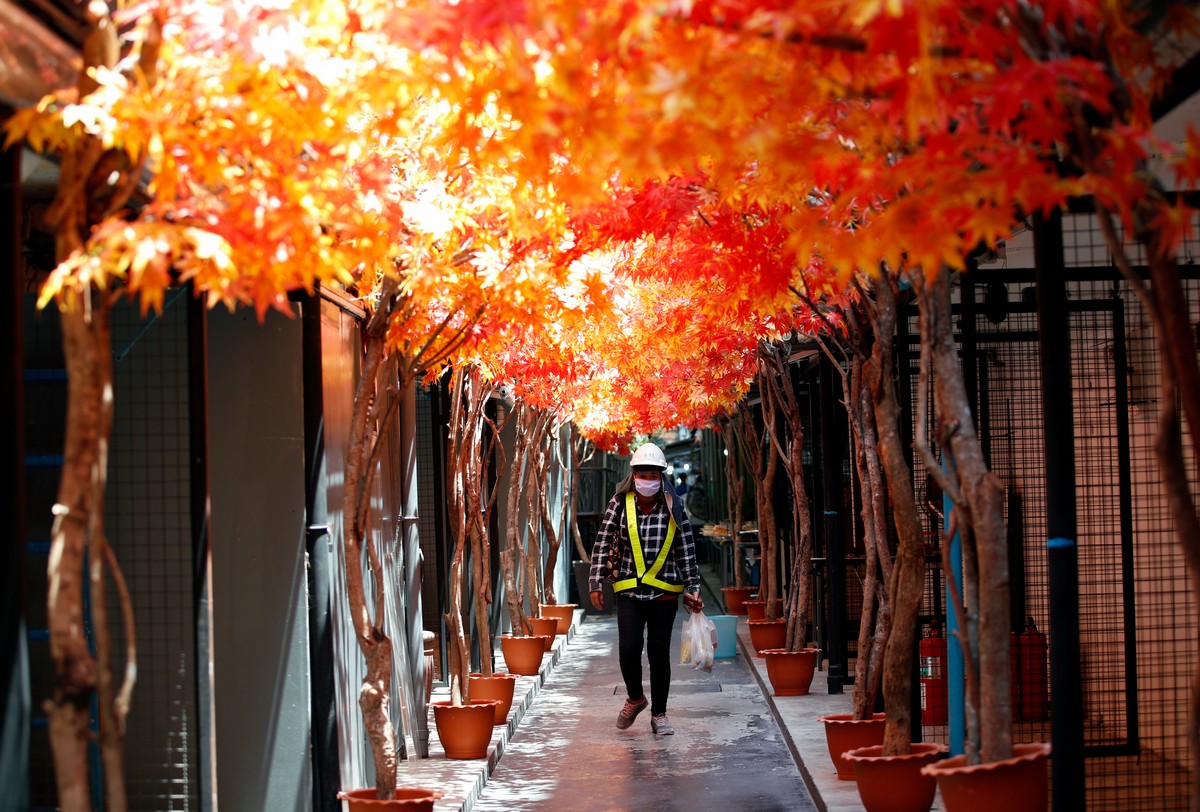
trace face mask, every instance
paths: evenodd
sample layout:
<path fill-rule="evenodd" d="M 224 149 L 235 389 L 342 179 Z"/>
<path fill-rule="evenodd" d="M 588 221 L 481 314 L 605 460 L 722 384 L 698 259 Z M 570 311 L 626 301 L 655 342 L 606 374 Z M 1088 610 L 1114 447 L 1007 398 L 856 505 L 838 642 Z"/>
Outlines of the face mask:
<path fill-rule="evenodd" d="M 657 478 L 653 480 L 644 480 L 634 478 L 634 485 L 637 492 L 644 497 L 652 496 L 658 493 L 661 487 L 661 479 Z"/>

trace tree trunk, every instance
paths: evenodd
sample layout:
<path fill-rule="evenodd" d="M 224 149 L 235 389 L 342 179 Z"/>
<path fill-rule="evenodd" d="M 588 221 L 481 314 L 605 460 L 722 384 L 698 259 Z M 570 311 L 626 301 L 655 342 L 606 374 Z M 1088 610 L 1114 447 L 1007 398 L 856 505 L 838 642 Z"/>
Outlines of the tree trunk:
<path fill-rule="evenodd" d="M 852 704 L 855 719 L 868 719 L 874 708 L 877 694 L 871 690 L 874 682 L 870 677 L 869 669 L 878 620 L 877 613 L 881 611 L 879 596 L 879 557 L 877 553 L 878 542 L 869 495 L 870 482 L 865 461 L 866 453 L 861 442 L 856 443 L 855 455 L 861 494 L 860 513 L 864 526 L 865 570 L 862 585 L 863 601 L 860 616 L 855 663 L 855 676 L 852 695 Z"/>
<path fill-rule="evenodd" d="M 119 708 L 112 670 L 112 647 L 105 574 L 106 566 L 110 561 L 119 586 L 124 584 L 104 531 L 104 513 L 101 508 L 90 511 L 87 535 L 91 610 L 97 665 L 97 700 L 99 728 L 99 744 L 103 769 L 106 809 L 126 810 L 127 802 L 123 764 L 123 736 L 127 706 Z M 99 441 L 95 473 L 92 480 L 90 501 L 93 506 L 103 506 L 107 480 L 107 455 L 112 423 L 112 396 L 101 396 L 97 437 Z M 95 375 L 101 383 L 100 392 L 110 392 L 113 377 L 111 352 L 103 352 L 98 355 Z M 107 347 L 112 345 L 106 309 L 94 319 L 97 344 Z M 125 606 L 126 634 L 131 637 L 135 632 L 129 619 L 133 616 L 128 595 L 122 587 L 118 593 Z M 127 665 L 127 679 L 132 680 L 136 673 L 132 658 Z"/>
<path fill-rule="evenodd" d="M 548 473 L 551 463 L 557 458 L 557 454 L 551 455 L 546 449 L 543 453 L 543 465 L 539 483 L 539 510 L 542 528 L 547 540 L 547 554 L 543 569 L 544 599 L 545 604 L 558 604 L 554 585 L 554 574 L 561 545 L 561 536 L 549 506 L 548 489 Z M 557 430 L 548 419 L 543 448 L 558 444 Z M 562 497 L 565 502 L 566 496 L 563 492 Z"/>
<path fill-rule="evenodd" d="M 867 380 L 880 365 L 879 350 L 863 326 L 861 315 L 855 308 L 844 312 L 847 331 L 849 371 L 843 370 L 841 363 L 825 343 L 821 342 L 822 350 L 839 371 L 852 439 L 866 560 L 852 702 L 854 719 L 868 719 L 874 710 L 882 679 L 884 652 L 892 629 L 892 618 L 888 592 L 893 568 L 887 537 L 885 484 L 877 449 L 874 407 Z"/>
<path fill-rule="evenodd" d="M 749 411 L 743 410 L 738 421 L 735 425 L 738 435 L 739 444 L 748 467 L 756 480 L 755 500 L 757 511 L 757 524 L 760 549 L 760 576 L 758 588 L 758 599 L 766 601 L 767 619 L 775 618 L 775 601 L 777 597 L 777 587 L 775 583 L 775 524 L 773 498 L 774 477 L 777 469 L 777 458 L 771 441 L 764 435 L 760 435 L 753 416 Z M 764 399 L 763 404 L 764 414 L 769 407 L 768 402 Z M 733 553 L 738 553 L 735 533 Z M 740 571 L 740 562 L 735 561 L 735 571 Z M 763 430 L 769 433 L 769 427 Z"/>
<path fill-rule="evenodd" d="M 571 462 L 572 469 L 570 493 L 570 511 L 568 519 L 576 549 L 581 561 L 590 565 L 591 557 L 583 541 L 578 522 L 583 467 L 594 455 L 595 447 L 585 438 L 580 435 L 576 425 L 570 424 L 571 436 L 570 446 L 573 452 Z"/>
<path fill-rule="evenodd" d="M 1156 231 L 1139 229 L 1150 260 L 1149 268 L 1153 291 L 1152 300 L 1156 306 L 1162 374 L 1160 413 L 1154 444 L 1154 448 L 1175 526 L 1177 538 L 1190 576 L 1193 597 L 1200 596 L 1200 517 L 1187 475 L 1176 405 L 1177 401 L 1182 404 L 1194 453 L 1200 441 L 1200 379 L 1193 333 L 1188 316 L 1188 301 L 1180 281 L 1178 266 Z M 1200 672 L 1193 663 L 1191 699 L 1189 710 L 1189 740 L 1192 750 L 1192 809 L 1200 809 L 1200 709 Z M 1150 212 L 1143 212 L 1143 220 L 1151 221 Z"/>
<path fill-rule="evenodd" d="M 462 705 L 467 696 L 467 674 L 469 669 L 470 655 L 464 625 L 462 606 L 464 555 L 463 544 L 458 544 L 453 552 L 447 585 L 449 590 L 448 601 L 449 608 L 445 615 L 445 621 L 447 626 L 450 686 L 452 704 L 456 706 Z"/>
<path fill-rule="evenodd" d="M 90 702 L 96 688 L 98 664 L 91 654 L 85 634 L 86 626 L 83 609 L 84 555 L 88 545 L 87 533 L 91 514 L 103 507 L 94 503 L 93 478 L 100 476 L 102 412 L 106 411 L 106 382 L 102 379 L 100 355 L 108 355 L 106 301 L 87 290 L 69 301 L 61 314 L 65 361 L 68 375 L 68 400 L 63 465 L 54 512 L 51 553 L 48 570 L 48 622 L 55 681 L 53 697 L 46 705 L 60 808 L 74 812 L 86 812 L 91 809 L 87 756 Z"/>
<path fill-rule="evenodd" d="M 805 485 L 803 463 L 804 430 L 802 416 L 793 386 L 785 347 L 766 347 L 759 351 L 764 373 L 761 379 L 767 384 L 763 395 L 771 404 L 770 413 L 772 417 L 767 432 L 788 476 L 792 497 L 793 526 L 791 556 L 792 560 L 791 583 L 786 602 L 788 624 L 786 633 L 785 648 L 790 651 L 802 650 L 807 641 L 808 610 L 810 603 L 812 544 L 810 507 Z M 786 444 L 781 441 L 773 418 L 781 414 L 786 422 L 787 434 Z"/>
<path fill-rule="evenodd" d="M 737 560 L 738 549 L 737 542 L 742 520 L 742 502 L 744 490 L 744 479 L 738 463 L 740 457 L 738 441 L 737 421 L 744 419 L 744 412 L 737 410 L 721 422 L 721 430 L 725 448 L 725 460 L 727 483 L 730 553 L 734 559 L 734 585 L 739 587 L 743 586 L 742 568 Z"/>
<path fill-rule="evenodd" d="M 1150 281 L 1147 285 L 1133 269 L 1124 245 L 1113 224 L 1112 214 L 1101 208 L 1097 213 L 1108 249 L 1126 280 L 1138 295 L 1154 326 L 1161 366 L 1160 401 L 1154 444 L 1154 450 L 1181 551 L 1189 573 L 1193 595 L 1200 595 L 1200 515 L 1188 479 L 1179 420 L 1179 404 L 1187 424 L 1194 455 L 1200 447 L 1200 372 L 1188 313 L 1189 301 L 1180 279 L 1178 263 L 1173 246 L 1165 244 L 1155 224 L 1160 221 L 1162 207 L 1170 204 L 1159 189 L 1135 206 L 1135 230 L 1138 240 L 1145 246 Z M 1193 664 L 1189 733 L 1194 777 L 1192 783 L 1192 809 L 1200 809 L 1200 737 L 1200 670 Z"/>
<path fill-rule="evenodd" d="M 518 547 L 501 550 L 500 554 L 501 572 L 505 590 L 505 598 L 510 620 L 512 635 L 526 635 L 526 619 L 521 606 L 521 587 L 518 579 L 521 571 L 520 554 Z"/>
<path fill-rule="evenodd" d="M 530 410 L 529 475 L 526 482 L 527 527 L 525 559 L 526 571 L 526 586 L 530 615 L 539 616 L 544 586 L 541 581 L 542 545 L 543 496 L 545 489 L 547 464 L 544 437 L 549 415 L 537 410 Z"/>
<path fill-rule="evenodd" d="M 136 673 L 132 608 L 124 584 L 104 534 L 103 516 L 112 414 L 112 370 L 109 320 L 112 292 L 96 288 L 88 281 L 68 280 L 59 298 L 64 357 L 68 383 L 63 468 L 60 475 L 47 568 L 47 621 L 55 679 L 53 697 L 45 703 L 59 807 L 67 812 L 85 812 L 91 808 L 87 751 L 91 699 L 96 691 L 101 723 L 100 742 L 106 809 L 123 812 L 127 805 L 123 767 L 124 720 Z M 140 173 L 118 149 L 107 153 L 98 137 L 85 134 L 61 151 L 58 189 L 44 220 L 54 229 L 56 259 L 60 264 L 83 252 L 93 225 L 125 206 Z M 119 69 L 120 48 L 116 28 L 105 5 L 89 5 L 77 84 L 79 99 L 98 88 L 93 69 Z M 127 666 L 122 688 L 114 693 L 104 577 L 106 564 L 113 569 L 125 613 Z M 137 67 L 141 81 L 154 83 L 161 29 L 153 24 L 147 31 L 138 60 L 125 69 L 127 74 Z M 84 618 L 83 595 L 85 550 L 91 553 L 92 618 Z M 94 629 L 99 657 L 92 658 L 85 632 L 90 620 Z M 115 173 L 94 171 L 104 157 L 114 157 Z"/>
<path fill-rule="evenodd" d="M 506 589 L 505 598 L 509 613 L 512 632 L 519 635 L 527 634 L 524 607 L 524 551 L 521 538 L 520 508 L 525 487 L 525 479 L 528 473 L 529 409 L 523 406 L 518 406 L 516 416 L 517 421 L 515 446 L 511 463 L 512 481 L 507 497 L 507 518 L 505 540 L 505 548 L 501 553 L 501 567 Z"/>
<path fill-rule="evenodd" d="M 759 599 L 767 601 L 765 619 L 776 619 L 776 609 L 779 592 L 778 582 L 777 527 L 773 495 L 775 477 L 778 469 L 778 456 L 768 442 L 764 452 L 767 456 L 766 468 L 758 492 L 758 533 L 760 548 L 760 574 Z"/>
<path fill-rule="evenodd" d="M 893 378 L 895 364 L 893 349 L 897 315 L 894 280 L 885 276 L 876 280 L 873 289 L 877 299 L 867 305 L 871 312 L 875 340 L 869 384 L 873 401 L 878 445 L 891 499 L 892 514 L 899 541 L 889 588 L 892 618 L 891 631 L 884 654 L 883 683 L 886 721 L 884 755 L 906 755 L 911 743 L 911 697 L 918 611 L 924 588 L 925 563 L 921 525 L 913 489 L 911 469 L 905 454 L 899 426 L 900 414 Z"/>
<path fill-rule="evenodd" d="M 384 583 L 381 563 L 368 532 L 369 498 L 373 474 L 373 406 L 377 401 L 380 372 L 383 367 L 385 334 L 397 286 L 392 282 L 386 286 L 379 308 L 371 316 L 365 331 L 366 339 L 360 376 L 356 385 L 344 473 L 343 508 L 343 539 L 348 605 L 357 640 L 366 662 L 366 672 L 360 692 L 359 701 L 375 767 L 377 799 L 392 799 L 396 784 L 396 754 L 394 729 L 389 714 L 389 699 L 392 670 L 392 644 L 384 629 Z M 364 554 L 376 586 L 373 611 L 367 605 L 362 568 Z"/>
<path fill-rule="evenodd" d="M 1009 584 L 1007 544 L 1004 517 L 1004 485 L 988 470 L 977 435 L 953 337 L 950 298 L 950 273 L 946 269 L 919 284 L 922 339 L 929 341 L 935 385 L 934 389 L 943 447 L 951 458 L 961 503 L 955 506 L 956 519 L 963 538 L 964 552 L 968 543 L 973 547 L 976 572 L 964 571 L 964 585 L 970 577 L 976 580 L 973 612 L 971 590 L 964 590 L 968 617 L 978 616 L 978 659 L 973 672 L 978 675 L 978 752 L 972 752 L 969 735 L 967 754 L 970 763 L 998 761 L 1012 756 L 1012 707 L 1011 702 Z"/>
<path fill-rule="evenodd" d="M 474 585 L 474 619 L 480 654 L 480 670 L 484 675 L 491 676 L 493 671 L 492 662 L 494 654 L 491 641 L 490 616 L 489 608 L 492 602 L 490 576 L 490 547 L 484 533 L 476 531 L 471 533 L 473 563 L 472 578 Z"/>
<path fill-rule="evenodd" d="M 462 584 L 465 548 L 473 542 L 471 530 L 473 519 L 468 493 L 470 486 L 469 462 L 472 451 L 473 432 L 470 417 L 470 373 L 465 367 L 453 369 L 449 382 L 450 406 L 447 430 L 446 471 L 446 484 L 450 533 L 453 547 L 448 587 L 446 620 L 448 640 L 448 655 L 447 672 L 452 705 L 462 705 L 470 656 L 463 656 L 467 648 L 463 623 Z"/>
<path fill-rule="evenodd" d="M 775 581 L 774 504 L 773 496 L 774 478 L 778 466 L 774 438 L 774 411 L 772 402 L 767 394 L 769 390 L 768 377 L 762 357 L 765 349 L 760 344 L 758 377 L 763 423 L 762 435 L 758 434 L 752 415 L 741 425 L 747 431 L 745 447 L 753 447 L 751 468 L 756 478 L 755 500 L 759 550 L 759 581 L 757 595 L 758 600 L 765 602 L 765 619 L 775 619 L 775 606 L 778 593 Z"/>
<path fill-rule="evenodd" d="M 484 499 L 491 457 L 498 446 L 496 440 L 497 427 L 487 419 L 486 408 L 493 389 L 477 366 L 469 365 L 453 370 L 450 381 L 451 404 L 447 440 L 447 488 L 452 537 L 457 556 L 469 546 L 471 553 L 470 575 L 474 598 L 471 607 L 479 646 L 482 672 L 488 676 L 492 673 L 491 625 L 489 608 L 492 601 L 489 523 L 496 496 L 495 490 Z M 463 591 L 461 586 L 450 594 L 459 600 L 458 604 L 450 603 L 450 610 L 461 618 L 452 628 L 451 640 L 458 648 L 458 656 L 450 659 L 460 670 L 450 670 L 452 699 L 469 694 L 468 680 L 470 644 L 464 623 L 467 613 L 461 603 Z M 491 427 L 491 441 L 484 442 L 485 429 Z"/>

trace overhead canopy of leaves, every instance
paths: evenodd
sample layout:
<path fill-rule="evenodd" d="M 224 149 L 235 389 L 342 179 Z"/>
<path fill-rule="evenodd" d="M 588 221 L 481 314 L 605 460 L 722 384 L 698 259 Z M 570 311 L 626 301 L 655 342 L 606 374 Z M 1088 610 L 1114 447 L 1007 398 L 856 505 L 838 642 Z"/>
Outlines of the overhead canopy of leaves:
<path fill-rule="evenodd" d="M 940 2 L 821 0 L 800 3 L 694 0 L 660 3 L 475 0 L 253 2 L 177 1 L 123 12 L 135 35 L 162 25 L 161 70 L 141 81 L 96 74 L 96 91 L 81 99 L 67 90 L 12 118 L 8 135 L 50 152 L 87 132 L 118 157 L 113 170 L 146 178 L 146 202 L 101 222 L 85 251 L 59 266 L 42 292 L 46 302 L 68 285 L 91 284 L 140 296 L 144 307 L 159 307 L 166 286 L 188 281 L 212 303 L 286 309 L 289 292 L 341 285 L 372 307 L 382 278 L 398 278 L 404 298 L 388 330 L 393 351 L 412 354 L 450 334 L 468 338 L 441 360 L 471 359 L 535 403 L 576 421 L 587 435 L 611 444 L 664 424 L 699 425 L 745 395 L 757 342 L 827 326 L 807 306 L 850 296 L 848 282 L 861 271 L 962 268 L 970 251 L 1008 236 L 1019 218 L 1088 194 L 1132 223 L 1131 206 L 1155 190 L 1141 169 L 1150 156 L 1162 156 L 1182 185 L 1200 179 L 1200 136 L 1165 144 L 1153 135 L 1149 103 L 1189 51 L 1178 46 L 1197 32 L 1191 4 L 1132 5 L 1087 0 Z M 1182 202 L 1166 199 L 1154 223 L 1176 246 L 1191 229 L 1192 215 Z"/>

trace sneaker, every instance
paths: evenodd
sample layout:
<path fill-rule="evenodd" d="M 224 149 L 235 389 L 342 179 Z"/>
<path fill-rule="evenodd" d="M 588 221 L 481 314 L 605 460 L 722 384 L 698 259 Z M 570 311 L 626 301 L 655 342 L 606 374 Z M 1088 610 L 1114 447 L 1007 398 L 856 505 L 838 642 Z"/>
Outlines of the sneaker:
<path fill-rule="evenodd" d="M 644 695 L 639 701 L 634 702 L 627 699 L 622 709 L 619 713 L 616 723 L 616 727 L 623 730 L 629 728 L 633 723 L 636 718 L 649 704 L 647 699 Z"/>
<path fill-rule="evenodd" d="M 653 733 L 659 735 L 673 735 L 674 730 L 665 714 L 653 716 L 651 721 Z"/>

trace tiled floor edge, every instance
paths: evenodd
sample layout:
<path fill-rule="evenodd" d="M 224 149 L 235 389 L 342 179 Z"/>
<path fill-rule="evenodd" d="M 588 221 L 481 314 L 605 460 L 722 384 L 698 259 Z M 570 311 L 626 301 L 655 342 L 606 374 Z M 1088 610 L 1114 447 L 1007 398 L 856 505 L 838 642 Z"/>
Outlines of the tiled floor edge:
<path fill-rule="evenodd" d="M 514 698 L 514 708 L 510 719 L 501 729 L 501 733 L 495 744 L 491 746 L 485 765 L 480 770 L 479 778 L 459 808 L 458 812 L 470 812 L 497 766 L 506 748 L 508 742 L 515 733 L 523 717 L 563 654 L 563 651 L 573 637 L 582 613 L 576 609 L 575 616 L 566 634 L 560 636 L 563 640 L 553 648 L 550 656 L 537 676 L 529 685 L 519 703 Z"/>
<path fill-rule="evenodd" d="M 828 812 L 828 807 L 821 794 L 820 788 L 806 765 L 776 704 L 772 690 L 765 674 L 765 664 L 756 660 L 745 621 L 738 623 L 738 645 L 739 651 L 753 673 L 768 706 L 786 744 L 819 812 Z"/>

